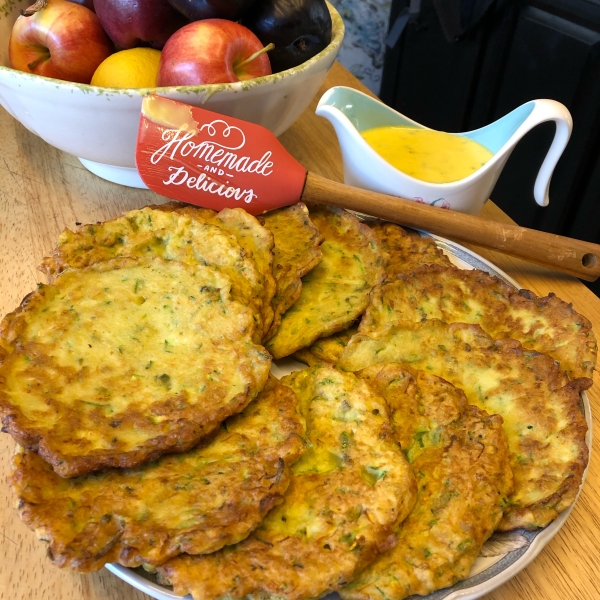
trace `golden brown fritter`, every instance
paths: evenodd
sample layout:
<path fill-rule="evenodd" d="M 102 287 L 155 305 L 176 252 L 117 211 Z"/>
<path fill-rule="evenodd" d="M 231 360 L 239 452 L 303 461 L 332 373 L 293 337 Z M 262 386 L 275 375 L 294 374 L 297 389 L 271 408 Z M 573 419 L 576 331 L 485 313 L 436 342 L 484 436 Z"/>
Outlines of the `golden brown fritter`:
<path fill-rule="evenodd" d="M 329 335 L 349 326 L 363 313 L 368 303 L 369 291 L 384 279 L 385 254 L 381 252 L 376 238 L 368 226 L 362 224 L 349 212 L 339 208 L 322 206 L 310 208 L 310 217 L 324 237 L 322 246 L 323 256 L 322 262 L 303 278 L 301 295 L 297 302 L 285 313 L 276 335 L 267 342 L 266 347 L 275 358 L 282 358 L 310 345 L 320 337 Z"/>
<path fill-rule="evenodd" d="M 511 454 L 511 465 L 515 478 L 515 490 L 510 499 L 510 505 L 499 527 L 503 531 L 521 527 L 533 530 L 545 526 L 575 501 L 588 457 L 588 449 L 585 442 L 587 424 L 579 408 L 579 393 L 590 385 L 588 377 L 569 381 L 556 362 L 546 355 L 525 349 L 515 340 L 493 340 L 478 325 L 448 324 L 438 320 L 428 320 L 420 323 L 394 322 L 367 334 L 358 334 L 351 339 L 337 366 L 348 371 L 357 371 L 373 364 L 393 362 L 406 364 L 442 377 L 465 391 L 469 402 L 482 409 L 502 416 Z"/>
<path fill-rule="evenodd" d="M 272 510 L 253 534 L 236 546 L 202 557 L 177 557 L 159 568 L 159 573 L 170 580 L 177 594 L 191 593 L 195 600 L 210 600 L 223 597 L 233 598 L 274 596 L 290 600 L 313 598 L 340 588 L 379 554 L 395 543 L 393 532 L 414 505 L 415 484 L 406 461 L 392 439 L 386 402 L 357 377 L 329 368 L 315 368 L 294 373 L 281 380 L 298 394 L 300 411 L 306 417 L 309 450 L 292 468 L 293 477 L 283 502 Z"/>
<path fill-rule="evenodd" d="M 301 278 L 313 269 L 322 259 L 321 245 L 322 237 L 318 230 L 309 218 L 308 210 L 302 202 L 297 204 L 268 212 L 258 217 L 259 221 L 274 235 L 274 252 L 273 272 L 276 282 L 276 293 L 272 300 L 273 318 L 270 326 L 263 337 L 263 343 L 274 336 L 281 322 L 281 315 L 297 301 L 301 294 L 302 284 Z"/>
<path fill-rule="evenodd" d="M 262 313 L 263 338 L 273 322 L 274 313 L 272 302 L 276 292 L 276 283 L 273 273 L 273 262 L 274 236 L 267 228 L 262 226 L 256 218 L 240 208 L 231 209 L 227 208 L 218 213 L 217 218 L 223 228 L 235 235 L 241 245 L 251 253 L 259 271 L 263 276 L 263 288 L 264 286 Z"/>
<path fill-rule="evenodd" d="M 268 511 L 282 499 L 290 478 L 289 466 L 304 452 L 304 420 L 297 411 L 297 398 L 292 390 L 271 378 L 264 389 L 244 412 L 228 419 L 210 441 L 185 454 L 164 456 L 156 462 L 130 469 L 111 469 L 73 479 L 62 479 L 35 453 L 21 448 L 15 457 L 11 481 L 21 519 L 49 544 L 48 554 L 55 565 L 85 572 L 97 570 L 109 562 L 117 562 L 125 566 L 158 565 L 181 553 L 200 554 L 209 553 L 242 540 L 257 526 Z"/>
<path fill-rule="evenodd" d="M 451 266 L 451 262 L 437 246 L 432 238 L 422 237 L 416 232 L 404 229 L 398 225 L 376 220 L 371 220 L 366 222 L 378 238 L 380 247 L 386 257 L 385 270 L 387 279 L 392 280 L 402 273 L 406 273 L 426 264 L 437 264 Z M 325 363 L 332 364 L 336 363 L 349 339 L 356 333 L 355 326 L 329 336 L 318 339 L 310 347 L 295 352 L 295 358 L 311 366 Z"/>
<path fill-rule="evenodd" d="M 560 362 L 562 367 L 571 378 L 592 377 L 597 357 L 597 345 L 590 321 L 573 310 L 572 305 L 562 301 L 553 294 L 541 299 L 528 290 L 517 290 L 499 279 L 479 270 L 462 270 L 457 268 L 433 265 L 423 267 L 374 289 L 371 295 L 371 301 L 360 324 L 360 333 L 366 333 L 394 320 L 419 321 L 426 319 L 440 319 L 449 323 L 458 322 L 478 324 L 493 338 L 505 338 L 518 340 L 523 346 L 549 355 Z"/>
<path fill-rule="evenodd" d="M 41 286 L 0 324 L 0 342 L 5 354 L 0 365 L 0 413 L 4 429 L 26 448 L 37 449 L 62 477 L 75 477 L 103 467 L 133 466 L 155 458 L 166 452 L 181 452 L 190 448 L 227 418 L 243 409 L 265 384 L 271 360 L 262 347 L 251 343 L 252 316 L 248 308 L 229 298 L 229 281 L 213 269 L 157 259 L 115 259 L 63 272 L 52 285 Z"/>
<path fill-rule="evenodd" d="M 218 214 L 218 211 L 209 208 L 192 205 L 177 201 L 171 201 L 166 203 L 157 205 L 149 205 L 148 208 L 152 208 L 156 210 L 167 212 L 174 212 L 194 218 L 204 220 L 208 222 L 213 221 Z"/>
<path fill-rule="evenodd" d="M 425 264 L 436 264 L 446 266 L 453 265 L 450 260 L 436 244 L 435 240 L 429 237 L 421 237 L 416 231 L 406 230 L 398 225 L 382 221 L 368 221 L 369 225 L 379 240 L 381 249 L 390 256 L 386 263 L 386 272 L 390 280 L 402 274 L 407 273 Z"/>
<path fill-rule="evenodd" d="M 357 333 L 358 327 L 355 325 L 330 336 L 317 339 L 312 345 L 296 352 L 293 356 L 300 361 L 305 363 L 310 366 L 325 365 L 335 365 L 341 356 L 345 347 L 352 336 Z"/>
<path fill-rule="evenodd" d="M 274 314 L 272 304 L 276 289 L 276 283 L 273 274 L 273 254 L 274 240 L 273 235 L 269 230 L 262 226 L 256 218 L 241 208 L 226 208 L 218 212 L 210 209 L 174 202 L 152 207 L 158 210 L 176 212 L 217 226 L 235 236 L 240 245 L 245 250 L 245 258 L 251 258 L 254 262 L 262 279 L 261 283 L 263 288 L 262 305 L 261 311 L 263 332 L 267 331 L 272 322 Z"/>
<path fill-rule="evenodd" d="M 82 268 L 98 262 L 118 257 L 141 257 L 156 256 L 169 260 L 177 260 L 188 264 L 210 266 L 227 276 L 231 282 L 231 293 L 234 299 L 251 308 L 256 324 L 253 341 L 260 343 L 262 328 L 261 314 L 263 293 L 262 278 L 252 258 L 247 256 L 235 237 L 218 226 L 184 214 L 147 207 L 140 210 L 131 211 L 116 219 L 96 224 L 84 225 L 74 232 L 67 229 L 61 235 L 52 256 L 44 259 L 40 267 L 52 283 L 55 276 L 67 267 Z"/>
<path fill-rule="evenodd" d="M 414 594 L 425 595 L 466 578 L 485 541 L 491 536 L 503 515 L 503 508 L 512 489 L 512 474 L 509 464 L 509 454 L 501 416 L 491 416 L 474 406 L 468 405 L 464 393 L 442 379 L 424 372 L 411 370 L 396 364 L 373 365 L 358 373 L 386 398 L 394 416 L 396 440 L 403 442 L 418 484 L 417 501 L 409 516 L 400 526 L 398 544 L 377 559 L 363 571 L 340 594 L 344 600 L 400 600 Z"/>
<path fill-rule="evenodd" d="M 451 424 L 460 420 L 469 405 L 464 392 L 438 376 L 413 369 L 409 366 L 396 363 L 375 364 L 359 371 L 355 374 L 363 379 L 387 401 L 390 411 L 390 418 L 394 437 L 401 447 L 408 460 L 411 464 L 425 448 L 447 443 L 445 428 Z"/>

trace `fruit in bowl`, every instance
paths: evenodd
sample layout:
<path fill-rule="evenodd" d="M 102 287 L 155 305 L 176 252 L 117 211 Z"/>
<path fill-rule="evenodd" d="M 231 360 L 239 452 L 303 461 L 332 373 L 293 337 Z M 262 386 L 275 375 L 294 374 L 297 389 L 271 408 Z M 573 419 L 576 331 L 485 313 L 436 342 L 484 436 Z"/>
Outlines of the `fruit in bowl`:
<path fill-rule="evenodd" d="M 195 84 L 231 83 L 271 75 L 270 61 L 266 54 L 269 47 L 264 47 L 260 41 L 250 30 L 235 22 L 222 19 L 207 19 L 188 24 L 170 37 L 163 50 L 157 81 L 158 86 L 173 86 Z"/>
<path fill-rule="evenodd" d="M 236 21 L 258 0 L 168 0 L 172 6 L 191 21 L 216 18 L 232 20 Z"/>
<path fill-rule="evenodd" d="M 161 56 L 161 51 L 150 48 L 142 47 L 129 49 L 114 53 L 103 61 L 96 70 L 91 81 L 91 85 L 95 86 L 119 88 L 134 88 L 155 87 Z"/>
<path fill-rule="evenodd" d="M 165 0 L 94 0 L 95 9 L 99 19 L 106 32 L 118 47 L 125 49 L 133 48 L 142 44 L 148 44 L 154 48 L 161 49 L 172 34 L 187 23 L 186 19 Z"/>
<path fill-rule="evenodd" d="M 326 0 L 169 0 L 170 4 L 192 21 L 204 20 L 214 18 L 234 20 L 241 19 L 241 24 L 250 29 L 265 46 L 274 45 L 269 54 L 272 72 L 276 73 L 298 66 L 322 51 L 331 42 L 332 22 Z"/>
<path fill-rule="evenodd" d="M 104 71 L 109 70 L 112 76 L 107 79 L 120 81 L 115 87 L 123 87 L 131 80 L 131 87 L 198 85 L 235 82 L 265 76 L 298 66 L 322 51 L 331 41 L 332 22 L 326 0 L 70 0 L 36 0 L 15 23 L 10 44 L 11 66 L 16 69 L 80 83 L 90 83 L 91 75 L 112 51 L 110 39 L 121 52 L 143 46 L 161 49 L 167 44 L 167 50 L 161 58 L 157 78 L 137 77 L 127 73 L 115 78 L 114 74 L 119 65 L 133 66 L 129 57 L 121 56 L 102 64 Z M 92 85 L 100 85 L 107 78 L 96 76 Z M 233 21 L 243 14 L 245 25 Z M 198 20 L 186 25 L 188 16 Z M 221 15 L 229 18 L 207 18 L 211 15 Z"/>
<path fill-rule="evenodd" d="M 113 51 L 113 46 L 103 29 L 97 16 L 89 9 L 74 3 L 57 0 L 47 0 L 37 3 L 37 8 L 29 16 L 21 15 L 15 22 L 9 42 L 9 53 L 11 65 L 16 69 L 30 73 L 80 83 L 89 83 L 96 69 Z"/>
<path fill-rule="evenodd" d="M 89 9 L 95 12 L 94 5 L 94 0 L 68 0 L 68 1 L 84 6 Z"/>
<path fill-rule="evenodd" d="M 206 85 L 136 88 L 98 87 L 43 77 L 9 68 L 8 43 L 12 28 L 21 11 L 31 5 L 31 0 L 16 0 L 8 8 L 8 14 L 0 20 L 0 104 L 26 127 L 52 145 L 79 158 L 86 167 L 104 178 L 127 185 L 144 186 L 135 168 L 135 151 L 142 101 L 147 94 L 152 93 L 258 124 L 279 135 L 287 129 L 307 107 L 317 92 L 333 63 L 343 40 L 344 30 L 342 19 L 334 8 L 328 5 L 333 24 L 331 41 L 326 48 L 304 63 L 280 73 L 243 81 Z"/>
<path fill-rule="evenodd" d="M 254 32 L 263 44 L 273 43 L 275 47 L 269 54 L 272 70 L 278 72 L 294 67 L 310 59 L 324 49 L 331 42 L 332 22 L 325 0 L 260 0 L 255 6 L 242 20 L 242 24 Z"/>

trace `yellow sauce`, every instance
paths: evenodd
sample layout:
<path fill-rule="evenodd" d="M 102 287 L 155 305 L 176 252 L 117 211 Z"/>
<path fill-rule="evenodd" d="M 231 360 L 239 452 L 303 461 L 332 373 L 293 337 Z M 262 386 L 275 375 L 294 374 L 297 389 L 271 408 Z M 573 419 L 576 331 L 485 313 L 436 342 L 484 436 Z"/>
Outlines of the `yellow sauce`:
<path fill-rule="evenodd" d="M 379 155 L 399 170 L 417 179 L 434 183 L 446 183 L 463 179 L 482 167 L 493 155 L 487 148 L 468 138 L 432 130 L 406 127 L 378 127 L 361 132 L 362 137 Z"/>

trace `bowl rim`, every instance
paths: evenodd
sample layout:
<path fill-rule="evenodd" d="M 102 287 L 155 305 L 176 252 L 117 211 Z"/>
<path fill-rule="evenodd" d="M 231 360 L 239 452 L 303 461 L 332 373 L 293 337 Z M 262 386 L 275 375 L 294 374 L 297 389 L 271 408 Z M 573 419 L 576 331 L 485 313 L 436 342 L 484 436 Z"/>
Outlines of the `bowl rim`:
<path fill-rule="evenodd" d="M 332 38 L 329 44 L 320 52 L 308 60 L 295 67 L 276 73 L 256 78 L 230 83 L 178 86 L 135 88 L 117 88 L 96 86 L 89 84 L 81 84 L 21 71 L 0 64 L 0 73 L 7 72 L 14 76 L 21 77 L 29 81 L 37 81 L 68 90 L 78 89 L 87 94 L 94 94 L 100 96 L 121 95 L 142 97 L 151 94 L 158 93 L 162 95 L 169 94 L 206 94 L 206 99 L 217 93 L 229 92 L 236 93 L 249 90 L 262 84 L 275 83 L 307 70 L 327 55 L 338 50 L 344 38 L 345 28 L 343 20 L 339 13 L 331 3 L 326 1 L 332 20 Z"/>

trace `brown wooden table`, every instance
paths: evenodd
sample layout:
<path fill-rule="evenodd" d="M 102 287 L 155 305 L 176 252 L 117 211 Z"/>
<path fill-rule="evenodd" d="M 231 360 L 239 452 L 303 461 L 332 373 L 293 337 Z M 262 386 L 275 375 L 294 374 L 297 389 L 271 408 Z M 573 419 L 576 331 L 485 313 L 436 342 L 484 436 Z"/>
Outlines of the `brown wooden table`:
<path fill-rule="evenodd" d="M 152 192 L 127 188 L 106 182 L 89 173 L 76 158 L 48 146 L 0 108 L 0 317 L 13 310 L 43 277 L 36 269 L 43 256 L 52 249 L 59 234 L 66 227 L 74 228 L 76 222 L 91 222 L 114 217 L 125 211 L 165 201 Z M 148 598 L 104 569 L 92 575 L 82 575 L 59 570 L 46 559 L 44 547 L 18 518 L 6 482 L 14 442 L 9 435 L 0 435 L 0 600 L 144 600 Z M 565 526 L 527 569 L 485 598 L 491 599 L 580 600 L 600 598 L 600 458 L 592 455 L 587 481 L 578 503 Z M 341 159 L 335 135 L 329 123 L 314 115 L 316 100 L 332 85 L 347 85 L 365 90 L 344 68 L 336 63 L 312 105 L 280 139 L 289 151 L 312 172 L 342 182 Z M 560 297 L 573 303 L 575 309 L 590 318 L 598 335 L 600 331 L 600 300 L 576 279 L 493 252 L 473 248 L 515 278 L 521 285 L 542 296 L 552 291 Z M 597 432 L 600 412 L 600 383 L 596 374 L 594 387 L 588 392 Z M 481 215 L 500 221 L 512 221 L 489 201 Z"/>

